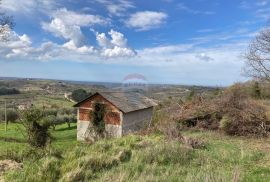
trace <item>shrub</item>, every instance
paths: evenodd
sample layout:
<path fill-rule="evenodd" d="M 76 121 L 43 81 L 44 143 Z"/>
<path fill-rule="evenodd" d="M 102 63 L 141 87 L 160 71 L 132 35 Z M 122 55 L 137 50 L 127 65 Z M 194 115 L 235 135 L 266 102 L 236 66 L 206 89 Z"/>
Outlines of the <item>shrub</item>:
<path fill-rule="evenodd" d="M 57 110 L 55 109 L 47 109 L 43 111 L 44 116 L 57 116 Z"/>
<path fill-rule="evenodd" d="M 7 110 L 7 121 L 12 122 L 14 122 L 19 119 L 19 115 L 17 111 L 16 110 L 12 110 L 11 109 Z"/>
<path fill-rule="evenodd" d="M 7 121 L 10 122 L 16 122 L 19 118 L 19 114 L 16 110 L 12 109 L 7 109 Z M 0 110 L 0 121 L 4 121 L 5 119 L 5 112 L 4 110 Z"/>
<path fill-rule="evenodd" d="M 41 110 L 33 108 L 28 109 L 30 110 L 25 110 L 22 114 L 21 118 L 23 126 L 25 127 L 27 134 L 27 140 L 30 145 L 34 147 L 45 147 L 47 143 L 48 143 L 50 138 L 50 134 L 48 130 L 50 125 L 44 118 L 44 114 Z"/>
<path fill-rule="evenodd" d="M 74 101 L 79 102 L 86 98 L 90 95 L 92 94 L 90 93 L 89 93 L 83 89 L 76 89 L 78 90 L 74 90 L 71 95 L 71 97 Z"/>
<path fill-rule="evenodd" d="M 260 104 L 255 100 L 250 99 L 247 94 L 243 92 L 240 85 L 235 85 L 228 89 L 227 89 L 220 101 L 219 108 L 220 112 L 223 114 L 223 118 L 221 121 L 220 126 L 227 134 L 232 135 L 242 135 L 266 136 L 270 129 L 270 122 L 266 115 L 266 109 Z"/>
<path fill-rule="evenodd" d="M 20 92 L 20 91 L 14 88 L 0 87 L 0 95 L 8 95 L 19 94 Z"/>
<path fill-rule="evenodd" d="M 259 136 L 265 136 L 269 133 L 270 129 L 270 122 L 266 115 L 266 108 L 260 104 L 258 100 L 252 99 L 250 95 L 247 91 L 245 85 L 239 84 L 235 84 L 225 90 L 222 94 L 215 97 L 211 99 L 204 97 L 195 97 L 190 101 L 185 103 L 182 108 L 182 111 L 177 119 L 180 122 L 182 126 L 193 127 L 208 129 L 221 129 L 226 133 L 230 135 L 239 135 L 244 136 L 248 135 Z"/>

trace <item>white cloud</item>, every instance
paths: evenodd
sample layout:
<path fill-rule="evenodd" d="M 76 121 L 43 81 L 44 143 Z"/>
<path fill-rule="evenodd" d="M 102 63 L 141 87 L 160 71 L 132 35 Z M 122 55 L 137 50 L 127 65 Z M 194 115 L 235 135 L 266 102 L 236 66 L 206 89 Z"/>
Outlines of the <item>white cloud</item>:
<path fill-rule="evenodd" d="M 123 34 L 116 31 L 112 30 L 108 32 L 109 39 L 105 33 L 96 33 L 97 42 L 101 47 L 96 47 L 83 44 L 79 46 L 70 36 L 70 40 L 63 44 L 58 44 L 51 42 L 45 42 L 37 47 L 33 47 L 31 40 L 26 34 L 19 35 L 12 31 L 9 32 L 10 36 L 10 40 L 6 42 L 0 42 L 0 57 L 4 59 L 19 59 L 48 61 L 53 60 L 79 61 L 85 62 L 90 61 L 99 62 L 105 59 L 119 59 L 123 57 L 128 58 L 133 57 L 137 54 L 135 51 L 127 46 L 127 40 Z M 69 39 L 69 36 L 65 37 Z"/>
<path fill-rule="evenodd" d="M 106 48 L 111 47 L 111 45 L 110 41 L 107 37 L 105 33 L 99 33 L 101 34 L 97 33 L 96 34 L 96 39 L 98 43 L 99 46 Z"/>
<path fill-rule="evenodd" d="M 132 57 L 136 55 L 136 52 L 127 46 L 127 40 L 122 33 L 112 30 L 111 29 L 109 33 L 108 31 L 108 35 L 110 36 L 110 39 L 107 37 L 105 33 L 100 33 L 96 32 L 96 39 L 99 45 L 102 49 L 101 51 L 101 55 L 108 58 L 117 57 Z"/>
<path fill-rule="evenodd" d="M 5 56 L 7 58 L 19 56 L 27 56 L 30 51 L 32 50 L 31 45 L 32 43 L 30 39 L 27 35 L 24 34 L 21 36 L 12 31 L 10 31 L 9 34 L 9 41 L 7 42 L 1 42 L 0 45 L 0 54 Z"/>
<path fill-rule="evenodd" d="M 93 46 L 87 47 L 89 46 L 84 45 L 80 47 L 76 47 L 78 46 L 73 42 L 75 41 L 71 40 L 70 41 L 64 44 L 63 47 L 68 49 L 71 50 L 75 51 L 79 53 L 84 53 L 82 54 L 91 53 L 89 54 L 96 52 L 95 48 Z"/>
<path fill-rule="evenodd" d="M 55 36 L 63 38 L 67 40 L 71 40 L 77 45 L 75 46 L 80 46 L 83 44 L 84 38 L 83 34 L 81 31 L 80 26 L 76 25 L 68 25 L 62 20 L 58 18 L 54 18 L 50 23 L 42 23 L 42 28 L 47 31 L 53 33 Z"/>
<path fill-rule="evenodd" d="M 143 12 L 138 12 L 134 14 L 133 13 L 127 21 L 126 20 L 126 25 L 129 27 L 135 28 L 137 30 L 142 31 L 151 29 L 159 27 L 160 25 L 164 23 L 168 16 L 168 15 L 162 12 L 146 11 L 141 11 Z"/>
<path fill-rule="evenodd" d="M 63 8 L 56 11 L 52 14 L 52 17 L 61 19 L 66 25 L 70 25 L 87 26 L 91 26 L 97 24 L 106 24 L 108 23 L 107 20 L 97 15 L 85 14 L 83 14 L 77 13 L 73 11 L 69 11 L 65 8 Z"/>
<path fill-rule="evenodd" d="M 132 50 L 128 48 L 115 46 L 114 48 L 104 49 L 101 53 L 101 55 L 106 57 L 109 58 L 113 58 L 117 57 L 115 58 L 124 57 L 131 57 L 135 56 L 135 52 Z"/>
<path fill-rule="evenodd" d="M 87 27 L 92 26 L 96 24 L 105 24 L 108 22 L 107 21 L 99 16 L 95 15 L 84 14 L 80 14 L 72 11 L 68 11 L 68 10 L 64 8 L 56 11 L 52 14 L 53 19 L 49 23 L 47 22 L 42 22 L 42 28 L 47 31 L 53 33 L 55 36 L 60 37 L 72 42 L 75 46 L 79 47 L 83 46 L 85 38 L 81 30 L 81 27 Z"/>
<path fill-rule="evenodd" d="M 127 10 L 131 8 L 135 8 L 134 4 L 131 2 L 127 0 L 118 0 L 115 2 L 114 2 L 110 0 L 96 0 L 96 1 L 105 5 L 106 7 L 106 8 L 111 15 L 122 16 L 124 16 Z"/>
<path fill-rule="evenodd" d="M 9 11 L 18 14 L 23 14 L 30 15 L 38 11 L 43 13 L 47 13 L 51 10 L 58 6 L 58 4 L 53 0 L 13 0 L 2 0 L 1 8 L 7 11 Z M 57 2 L 60 3 L 60 1 Z"/>
<path fill-rule="evenodd" d="M 122 33 L 112 30 L 108 33 L 111 37 L 111 43 L 116 46 L 121 47 L 126 47 L 127 45 L 127 40 Z"/>

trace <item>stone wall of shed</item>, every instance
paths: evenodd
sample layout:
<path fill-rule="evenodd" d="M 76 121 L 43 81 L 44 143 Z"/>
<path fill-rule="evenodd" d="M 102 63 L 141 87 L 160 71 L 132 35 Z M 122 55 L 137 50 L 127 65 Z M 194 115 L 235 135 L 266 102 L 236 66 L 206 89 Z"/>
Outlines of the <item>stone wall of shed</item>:
<path fill-rule="evenodd" d="M 122 112 L 120 111 L 113 105 L 101 96 L 97 95 L 86 101 L 82 103 L 78 109 L 77 118 L 77 140 L 82 141 L 88 140 L 89 135 L 88 130 L 92 125 L 92 121 L 91 123 L 92 118 L 90 114 L 90 113 L 94 111 L 94 103 L 98 102 L 104 104 L 106 108 L 106 113 L 104 118 L 105 122 L 105 130 L 109 136 L 114 137 L 121 137 L 122 135 L 122 121 L 123 115 L 122 117 Z"/>
<path fill-rule="evenodd" d="M 153 107 L 149 107 L 151 108 L 144 109 L 123 114 L 122 135 L 127 134 L 131 132 L 138 131 L 149 126 L 150 123 L 152 119 L 153 109 Z"/>
<path fill-rule="evenodd" d="M 90 140 L 92 139 L 90 139 L 86 138 L 90 136 L 88 132 L 87 133 L 88 128 L 92 126 L 91 119 L 92 121 L 92 117 L 89 117 L 89 115 L 94 109 L 94 103 L 97 102 L 105 104 L 106 109 L 106 113 L 104 118 L 105 122 L 105 129 L 108 135 L 108 136 L 115 137 L 121 137 L 122 135 L 122 121 L 123 115 L 122 117 L 122 112 L 120 111 L 114 106 L 109 102 L 99 95 L 97 95 L 86 101 L 82 103 L 78 109 L 77 118 L 77 140 L 81 141 Z"/>

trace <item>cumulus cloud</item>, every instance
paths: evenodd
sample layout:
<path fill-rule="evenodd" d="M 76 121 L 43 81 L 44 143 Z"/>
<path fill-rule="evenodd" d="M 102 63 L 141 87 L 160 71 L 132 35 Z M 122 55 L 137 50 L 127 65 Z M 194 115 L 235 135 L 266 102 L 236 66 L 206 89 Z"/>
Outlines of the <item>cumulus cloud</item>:
<path fill-rule="evenodd" d="M 122 33 L 112 30 L 111 29 L 109 33 L 108 31 L 108 36 L 109 34 L 110 38 L 107 37 L 105 33 L 100 33 L 96 32 L 96 39 L 100 47 L 102 48 L 101 55 L 108 58 L 119 57 L 131 57 L 136 55 L 135 51 L 128 47 L 127 44 L 127 40 Z"/>
<path fill-rule="evenodd" d="M 107 49 L 105 49 L 101 52 L 101 56 L 102 55 L 108 58 L 123 57 L 133 57 L 135 54 L 136 53 L 132 50 L 128 48 L 124 48 L 115 46 L 115 47 Z"/>
<path fill-rule="evenodd" d="M 101 17 L 96 15 L 82 14 L 77 13 L 72 11 L 68 11 L 68 10 L 64 8 L 56 11 L 52 14 L 53 19 L 49 22 L 42 22 L 42 28 L 47 31 L 58 37 L 64 38 L 65 39 L 69 41 L 69 45 L 72 43 L 75 46 L 81 48 L 84 44 L 84 42 L 85 38 L 81 30 L 81 27 L 87 27 L 92 26 L 96 24 L 106 24 L 107 22 L 106 20 Z M 72 46 L 66 46 L 66 47 L 70 47 Z"/>
<path fill-rule="evenodd" d="M 112 30 L 108 33 L 111 37 L 111 43 L 116 46 L 121 47 L 126 47 L 127 44 L 127 40 L 122 33 Z"/>
<path fill-rule="evenodd" d="M 92 46 L 88 46 L 84 45 L 80 47 L 77 47 L 73 40 L 70 40 L 70 41 L 64 44 L 63 47 L 68 49 L 71 50 L 76 51 L 76 52 L 85 54 L 88 53 L 92 53 L 96 52 L 95 48 Z"/>
<path fill-rule="evenodd" d="M 55 60 L 80 61 L 84 62 L 88 60 L 99 62 L 103 59 L 107 59 L 108 58 L 113 59 L 133 57 L 137 54 L 135 51 L 127 45 L 127 40 L 123 34 L 119 32 L 112 30 L 107 33 L 108 34 L 96 32 L 96 39 L 99 47 L 95 47 L 90 45 L 84 45 L 78 46 L 72 37 L 67 36 L 66 39 L 70 38 L 70 40 L 63 44 L 59 44 L 48 41 L 43 43 L 39 47 L 34 47 L 30 38 L 26 34 L 20 35 L 10 30 L 10 41 L 6 42 L 0 42 L 0 57 L 7 59 L 14 58 L 18 59 L 37 60 L 46 61 Z"/>
<path fill-rule="evenodd" d="M 136 30 L 143 31 L 148 30 L 159 27 L 160 25 L 164 23 L 168 16 L 167 14 L 162 12 L 148 11 L 141 11 L 143 12 L 138 12 L 134 14 L 133 13 L 127 21 L 126 20 L 126 24 L 128 27 L 135 28 Z"/>
<path fill-rule="evenodd" d="M 0 51 L 1 55 L 5 55 L 6 58 L 9 58 L 19 56 L 27 56 L 29 52 L 30 52 L 32 48 L 31 47 L 32 42 L 28 36 L 24 34 L 21 36 L 12 31 L 10 31 L 9 36 L 10 41 L 6 42 L 1 42 L 0 45 Z"/>

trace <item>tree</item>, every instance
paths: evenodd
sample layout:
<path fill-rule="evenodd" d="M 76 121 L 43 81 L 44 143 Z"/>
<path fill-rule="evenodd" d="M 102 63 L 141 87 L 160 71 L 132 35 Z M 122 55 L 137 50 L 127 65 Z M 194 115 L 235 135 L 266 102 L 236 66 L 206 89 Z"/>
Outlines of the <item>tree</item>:
<path fill-rule="evenodd" d="M 49 142 L 51 137 L 50 136 L 49 129 L 50 125 L 44 116 L 44 115 L 43 111 L 33 108 L 28 109 L 30 110 L 25 110 L 22 114 L 21 119 L 23 126 L 24 126 L 27 133 L 27 140 L 30 145 L 34 147 L 45 147 L 48 143 Z"/>
<path fill-rule="evenodd" d="M 12 16 L 7 16 L 5 13 L 1 12 L 0 15 L 0 41 L 7 41 L 9 40 L 10 32 L 14 27 L 15 25 L 14 21 Z M 1 1 L 3 0 L 0 0 L 0 5 L 1 3 Z"/>
<path fill-rule="evenodd" d="M 266 29 L 262 30 L 251 43 L 247 52 L 245 56 L 246 58 L 246 64 L 245 73 L 249 76 L 257 79 L 261 79 L 265 80 L 270 81 L 270 27 Z"/>
<path fill-rule="evenodd" d="M 76 90 L 75 90 L 72 92 L 71 97 L 74 101 L 79 102 L 86 98 L 90 95 L 92 95 L 83 89 L 78 89 Z"/>

